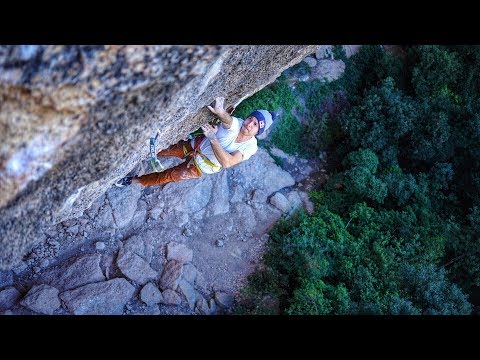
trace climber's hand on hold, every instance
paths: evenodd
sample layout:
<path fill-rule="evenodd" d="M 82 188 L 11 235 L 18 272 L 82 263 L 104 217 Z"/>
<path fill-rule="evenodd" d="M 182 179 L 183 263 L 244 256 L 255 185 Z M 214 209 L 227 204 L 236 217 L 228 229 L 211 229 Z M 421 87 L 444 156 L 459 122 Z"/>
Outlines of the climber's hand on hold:
<path fill-rule="evenodd" d="M 208 108 L 211 112 L 219 117 L 220 117 L 224 116 L 226 112 L 224 108 L 224 104 L 225 98 L 223 97 L 217 97 L 215 100 L 214 104 L 212 103 L 211 105 L 207 106 Z M 213 106 L 213 107 L 211 106 L 212 104 Z"/>
<path fill-rule="evenodd" d="M 215 137 L 216 139 L 216 134 L 218 130 L 218 128 L 217 126 L 213 126 L 207 123 L 207 124 L 201 126 L 201 128 L 206 137 L 210 140 L 213 140 Z"/>

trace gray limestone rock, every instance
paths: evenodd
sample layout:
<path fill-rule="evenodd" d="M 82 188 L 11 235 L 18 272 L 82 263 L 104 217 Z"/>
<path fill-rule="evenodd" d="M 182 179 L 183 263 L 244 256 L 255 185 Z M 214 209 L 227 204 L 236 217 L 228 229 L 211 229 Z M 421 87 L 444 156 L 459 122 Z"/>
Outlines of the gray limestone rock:
<path fill-rule="evenodd" d="M 321 60 L 325 58 L 332 58 L 333 56 L 333 45 L 323 45 L 319 47 L 315 53 L 315 56 L 317 60 Z"/>
<path fill-rule="evenodd" d="M 306 57 L 305 57 L 303 61 L 310 67 L 312 68 L 316 66 L 317 62 L 317 60 L 315 58 L 308 56 Z"/>
<path fill-rule="evenodd" d="M 183 272 L 182 277 L 191 284 L 195 284 L 195 279 L 196 281 L 198 271 L 194 265 L 190 263 L 186 264 L 184 264 L 183 268 Z"/>
<path fill-rule="evenodd" d="M 312 70 L 311 76 L 320 80 L 328 81 L 332 81 L 337 79 L 341 76 L 345 69 L 345 63 L 341 60 L 330 60 L 324 59 L 326 60 L 320 60 L 317 64 Z"/>
<path fill-rule="evenodd" d="M 194 288 L 190 283 L 183 279 L 178 280 L 178 286 L 177 291 L 182 294 L 183 294 L 191 310 L 194 310 L 196 301 L 198 296 L 197 293 Z"/>
<path fill-rule="evenodd" d="M 284 213 L 288 212 L 290 208 L 290 205 L 288 199 L 282 194 L 278 192 L 277 193 L 273 195 L 270 199 L 270 203 Z"/>
<path fill-rule="evenodd" d="M 19 291 L 16 288 L 12 287 L 8 287 L 0 292 L 0 311 L 3 311 L 8 309 L 15 305 L 18 300 L 20 299 L 21 295 Z"/>
<path fill-rule="evenodd" d="M 138 284 L 143 285 L 157 277 L 157 272 L 151 268 L 147 262 L 141 257 L 132 251 L 128 251 L 124 248 L 119 250 L 117 261 L 117 265 L 121 272 L 128 278 Z"/>
<path fill-rule="evenodd" d="M 222 308 L 223 308 L 227 309 L 232 307 L 234 303 L 234 299 L 233 295 L 225 293 L 226 292 L 215 292 L 215 297 L 214 297 L 216 304 Z"/>
<path fill-rule="evenodd" d="M 149 242 L 141 236 L 135 235 L 126 240 L 124 244 L 124 248 L 126 251 L 130 251 L 138 255 L 143 258 L 146 262 L 150 263 L 152 259 L 153 251 L 153 247 L 150 242 Z"/>
<path fill-rule="evenodd" d="M 60 294 L 60 298 L 65 304 L 69 311 L 76 315 L 108 315 L 106 314 L 118 315 L 122 314 L 125 306 L 132 297 L 135 289 L 126 279 L 121 278 L 118 278 L 107 281 L 83 286 L 74 290 L 67 291 Z"/>
<path fill-rule="evenodd" d="M 174 291 L 170 289 L 167 289 L 162 292 L 162 294 L 163 300 L 160 302 L 166 305 L 178 305 L 181 303 L 181 299 L 178 294 Z"/>
<path fill-rule="evenodd" d="M 289 204 L 290 210 L 289 208 L 290 213 L 292 213 L 297 210 L 302 206 L 302 200 L 300 196 L 298 191 L 292 191 L 287 195 L 287 199 Z"/>
<path fill-rule="evenodd" d="M 137 207 L 137 203 L 140 198 L 141 194 L 141 188 L 138 186 L 129 186 L 122 189 L 112 188 L 107 194 L 110 205 L 112 209 L 112 212 L 115 223 L 118 228 L 123 228 L 127 226 L 132 220 L 135 214 Z"/>
<path fill-rule="evenodd" d="M 12 285 L 13 281 L 13 273 L 15 273 L 11 270 L 1 271 L 0 269 L 0 289 L 6 286 Z"/>
<path fill-rule="evenodd" d="M 42 275 L 41 280 L 42 282 L 47 284 L 60 290 L 60 291 L 73 289 L 86 284 L 103 281 L 106 280 L 99 265 L 101 257 L 101 254 L 93 254 L 84 256 L 71 258 L 71 259 L 58 268 L 49 270 Z"/>
<path fill-rule="evenodd" d="M 140 297 L 143 302 L 149 306 L 151 306 L 159 303 L 163 300 L 162 295 L 158 288 L 152 283 L 147 283 L 142 289 L 140 293 Z"/>
<path fill-rule="evenodd" d="M 61 305 L 58 295 L 59 295 L 59 290 L 46 284 L 34 285 L 21 301 L 20 304 L 25 307 L 35 312 L 42 314 L 50 315 L 54 313 Z"/>

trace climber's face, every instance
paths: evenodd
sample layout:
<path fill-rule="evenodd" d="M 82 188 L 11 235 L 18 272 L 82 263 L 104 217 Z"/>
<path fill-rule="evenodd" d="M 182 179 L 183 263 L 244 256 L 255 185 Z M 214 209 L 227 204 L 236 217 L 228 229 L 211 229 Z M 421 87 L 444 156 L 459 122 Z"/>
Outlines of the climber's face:
<path fill-rule="evenodd" d="M 259 127 L 258 119 L 254 116 L 250 116 L 245 119 L 245 120 L 242 125 L 241 130 L 242 134 L 248 136 L 254 136 L 258 133 Z"/>

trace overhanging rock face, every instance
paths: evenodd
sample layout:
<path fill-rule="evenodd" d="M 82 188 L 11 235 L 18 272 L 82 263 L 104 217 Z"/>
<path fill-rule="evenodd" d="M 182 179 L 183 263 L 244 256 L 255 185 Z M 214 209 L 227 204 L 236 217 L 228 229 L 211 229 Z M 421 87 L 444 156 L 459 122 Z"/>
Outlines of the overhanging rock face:
<path fill-rule="evenodd" d="M 180 139 L 212 118 L 205 106 L 219 96 L 225 96 L 229 105 L 251 95 L 275 80 L 285 69 L 297 63 L 319 47 L 314 45 L 270 46 L 0 46 L 0 269 L 8 269 L 15 265 L 34 243 L 40 240 L 45 226 L 78 216 L 117 179 L 129 172 L 136 164 L 147 156 L 147 139 L 159 128 L 158 150 L 164 148 Z"/>

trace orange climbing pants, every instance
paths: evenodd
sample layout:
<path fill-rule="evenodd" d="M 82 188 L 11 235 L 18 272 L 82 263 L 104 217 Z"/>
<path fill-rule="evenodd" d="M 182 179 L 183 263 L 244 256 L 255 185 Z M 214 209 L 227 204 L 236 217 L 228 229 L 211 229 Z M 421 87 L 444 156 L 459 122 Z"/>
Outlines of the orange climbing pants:
<path fill-rule="evenodd" d="M 193 161 L 188 168 L 187 166 L 191 157 L 188 155 L 186 161 L 174 167 L 164 170 L 163 172 L 146 174 L 137 178 L 143 186 L 149 186 L 161 184 L 165 184 L 171 182 L 175 182 L 190 179 L 198 178 L 202 176 L 202 174 L 197 168 Z M 185 158 L 183 147 L 184 143 L 189 154 L 193 149 L 189 141 L 187 142 L 181 141 L 174 145 L 157 153 L 157 157 L 167 157 L 169 156 L 181 158 Z"/>

